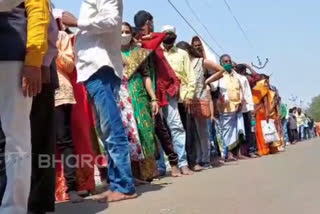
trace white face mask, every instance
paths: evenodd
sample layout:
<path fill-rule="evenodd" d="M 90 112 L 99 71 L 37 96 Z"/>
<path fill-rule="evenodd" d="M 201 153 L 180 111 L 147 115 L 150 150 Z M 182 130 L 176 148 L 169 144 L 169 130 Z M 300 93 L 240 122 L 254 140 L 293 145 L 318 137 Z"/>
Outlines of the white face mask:
<path fill-rule="evenodd" d="M 121 45 L 124 46 L 129 45 L 132 39 L 132 35 L 130 34 L 122 34 L 121 37 Z"/>

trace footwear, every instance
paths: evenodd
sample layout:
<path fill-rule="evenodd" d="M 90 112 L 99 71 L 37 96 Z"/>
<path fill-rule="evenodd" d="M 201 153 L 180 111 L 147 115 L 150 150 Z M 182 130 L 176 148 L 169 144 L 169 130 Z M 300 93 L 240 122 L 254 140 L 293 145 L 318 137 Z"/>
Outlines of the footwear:
<path fill-rule="evenodd" d="M 256 154 L 252 153 L 250 153 L 249 156 L 251 158 L 258 158 L 258 156 Z"/>
<path fill-rule="evenodd" d="M 212 165 L 208 164 L 204 164 L 201 166 L 203 170 L 206 170 L 211 169 L 214 167 Z"/>

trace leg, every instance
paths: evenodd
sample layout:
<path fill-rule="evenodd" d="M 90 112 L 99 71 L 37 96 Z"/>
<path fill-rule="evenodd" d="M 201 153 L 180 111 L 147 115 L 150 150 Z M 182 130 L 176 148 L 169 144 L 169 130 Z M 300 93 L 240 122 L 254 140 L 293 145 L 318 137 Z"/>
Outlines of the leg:
<path fill-rule="evenodd" d="M 2 61 L 0 64 L 0 83 L 1 87 L 0 94 L 0 106 L 1 124 L 4 135 L 6 138 L 5 152 L 4 150 L 6 169 L 7 183 L 0 210 L 0 214 L 25 214 L 27 210 L 31 179 L 31 136 L 29 115 L 31 110 L 32 100 L 31 98 L 25 98 L 22 93 L 20 84 L 21 71 L 23 66 L 23 62 L 6 62 Z"/>
<path fill-rule="evenodd" d="M 103 142 L 109 158 L 109 169 L 110 189 L 114 194 L 107 194 L 107 201 L 117 201 L 136 197 L 135 190 L 135 186 L 130 163 L 129 148 L 129 144 L 121 118 L 121 113 L 117 105 L 118 93 L 121 81 L 114 73 L 113 69 L 107 67 L 103 67 L 86 82 L 86 88 L 94 104 L 97 118 L 99 122 L 98 131 Z"/>
<path fill-rule="evenodd" d="M 43 85 L 41 93 L 34 98 L 32 105 L 32 109 L 30 117 L 31 121 L 32 149 L 32 173 L 31 190 L 29 198 L 29 211 L 38 212 L 50 212 L 54 211 L 55 201 L 55 182 L 56 182 L 54 158 L 55 154 L 55 147 L 56 139 L 54 113 L 54 88 L 50 85 Z"/>
<path fill-rule="evenodd" d="M 186 131 L 186 151 L 188 163 L 191 168 L 193 168 L 197 165 L 196 169 L 197 168 L 199 169 L 200 167 L 196 161 L 197 155 L 196 141 L 196 137 L 194 131 L 195 128 L 194 119 L 192 115 L 187 113 L 184 105 L 182 104 L 178 104 L 179 113 L 182 119 L 182 123 L 185 131 Z"/>
<path fill-rule="evenodd" d="M 179 170 L 177 166 L 178 166 L 178 156 L 174 151 L 172 140 L 168 129 L 165 124 L 163 119 L 160 114 L 157 114 L 155 120 L 155 131 L 158 138 L 160 140 L 161 146 L 168 158 L 171 166 L 172 177 L 180 177 L 181 175 Z M 158 162 L 158 167 L 160 163 L 160 169 L 162 165 L 162 169 L 163 168 L 163 164 L 160 157 L 160 159 Z M 162 154 L 163 159 L 163 155 L 163 151 Z"/>
<path fill-rule="evenodd" d="M 77 160 L 75 155 L 73 141 L 72 142 L 71 123 L 71 115 L 72 105 L 62 105 L 55 108 L 55 118 L 57 129 L 56 136 L 56 141 L 57 149 L 59 150 L 62 157 L 64 173 L 68 189 L 67 192 L 69 195 L 71 202 L 78 203 L 83 201 L 82 197 L 78 196 L 77 192 L 76 183 L 76 168 Z"/>
<path fill-rule="evenodd" d="M 185 147 L 186 139 L 186 134 L 181 121 L 180 115 L 178 109 L 178 104 L 176 99 L 174 98 L 169 98 L 169 104 L 166 108 L 162 109 L 164 110 L 164 117 L 170 130 L 173 140 L 173 144 L 175 152 L 178 154 L 178 158 L 179 160 L 178 164 L 179 168 L 184 169 L 184 174 L 192 174 L 188 171 L 187 166 L 188 166 L 186 153 Z"/>
<path fill-rule="evenodd" d="M 195 118 L 196 129 L 200 140 L 200 161 L 203 166 L 207 168 L 210 164 L 210 150 L 209 133 L 207 123 L 207 119 L 199 118 Z"/>

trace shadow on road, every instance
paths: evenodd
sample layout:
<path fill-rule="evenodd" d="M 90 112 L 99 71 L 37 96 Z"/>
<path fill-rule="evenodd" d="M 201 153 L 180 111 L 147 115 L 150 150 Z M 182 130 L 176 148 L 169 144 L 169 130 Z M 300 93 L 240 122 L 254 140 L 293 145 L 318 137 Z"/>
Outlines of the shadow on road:
<path fill-rule="evenodd" d="M 106 203 L 99 203 L 95 201 L 89 200 L 87 200 L 83 203 L 73 204 L 69 202 L 56 204 L 56 209 L 55 213 L 62 214 L 73 213 L 82 214 L 86 214 L 90 213 L 91 214 L 95 214 L 105 210 L 108 208 L 108 204 Z"/>

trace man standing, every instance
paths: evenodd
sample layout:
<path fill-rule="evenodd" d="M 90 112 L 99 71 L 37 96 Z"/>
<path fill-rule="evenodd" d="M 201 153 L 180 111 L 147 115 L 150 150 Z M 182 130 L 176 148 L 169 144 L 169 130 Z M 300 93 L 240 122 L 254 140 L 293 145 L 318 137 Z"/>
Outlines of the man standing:
<path fill-rule="evenodd" d="M 44 56 L 47 50 L 47 34 L 49 22 L 49 6 L 47 0 L 27 0 L 9 12 L 0 13 L 0 83 L 1 87 L 0 94 L 0 107 L 1 123 L 4 134 L 6 138 L 5 155 L 7 183 L 4 195 L 0 209 L 0 214 L 27 214 L 28 200 L 30 190 L 31 176 L 31 140 L 30 121 L 29 117 L 32 103 L 32 97 L 41 92 L 41 67 Z"/>
<path fill-rule="evenodd" d="M 135 190 L 135 185 L 130 164 L 129 147 L 129 142 L 121 118 L 121 112 L 117 105 L 118 99 L 118 93 L 123 73 L 123 63 L 121 53 L 121 30 L 123 10 L 123 4 L 122 0 L 102 0 L 97 2 L 96 0 L 87 0 L 82 3 L 79 19 L 78 21 L 71 13 L 63 13 L 62 20 L 66 25 L 71 26 L 78 27 L 80 31 L 78 35 L 76 44 L 78 82 L 83 82 L 93 102 L 96 112 L 97 129 L 103 142 L 109 158 L 109 168 L 110 190 L 98 196 L 98 200 L 111 202 L 130 199 L 137 197 Z"/>
<path fill-rule="evenodd" d="M 212 84 L 212 88 L 214 88 L 219 95 L 217 102 L 217 107 L 219 114 L 219 124 L 217 125 L 218 139 L 223 145 L 223 152 L 222 156 L 228 161 L 232 161 L 236 160 L 233 156 L 238 154 L 241 142 L 244 134 L 244 125 L 242 112 L 243 94 L 241 84 L 238 78 L 236 73 L 233 69 L 232 60 L 230 56 L 225 54 L 221 56 L 220 61 L 221 65 L 224 67 L 225 71 L 223 78 Z"/>
<path fill-rule="evenodd" d="M 245 128 L 246 138 L 246 142 L 245 155 L 249 155 L 249 157 L 253 158 L 257 158 L 256 154 L 255 154 L 257 149 L 256 148 L 254 137 L 255 137 L 253 132 L 252 131 L 252 114 L 254 110 L 254 105 L 252 93 L 250 85 L 248 80 L 246 76 L 245 77 L 247 66 L 244 64 L 240 64 L 236 66 L 236 71 L 238 74 L 237 76 L 240 82 L 242 90 L 243 96 L 242 110 Z"/>
<path fill-rule="evenodd" d="M 164 33 L 154 33 L 154 23 L 153 16 L 149 12 L 145 11 L 139 11 L 134 18 L 135 25 L 139 32 L 139 38 L 142 44 L 142 47 L 154 51 L 153 61 L 156 68 L 155 77 L 156 75 L 156 92 L 158 100 L 159 105 L 163 108 L 168 106 L 168 102 L 167 95 L 172 96 L 176 96 L 179 92 L 180 80 L 176 77 L 175 73 L 164 56 L 164 50 L 160 46 L 165 36 Z M 157 114 L 155 118 L 155 128 L 156 134 L 158 138 L 165 153 L 168 157 L 171 168 L 171 175 L 174 177 L 181 177 L 180 169 L 178 167 L 178 156 L 174 150 L 171 136 L 161 114 Z M 158 161 L 158 169 L 160 173 L 165 174 L 166 168 L 164 161 L 163 153 L 161 153 L 161 157 Z"/>
<path fill-rule="evenodd" d="M 186 51 L 179 49 L 174 45 L 177 37 L 175 27 L 171 26 L 163 26 L 162 32 L 166 33 L 166 37 L 163 41 L 162 45 L 164 49 L 164 55 L 167 60 L 175 72 L 176 76 L 180 79 L 181 83 L 180 89 L 180 93 L 179 97 L 172 97 L 168 96 L 169 105 L 163 109 L 165 118 L 172 135 L 173 139 L 173 143 L 175 151 L 178 155 L 179 159 L 179 168 L 181 169 L 181 173 L 185 175 L 191 175 L 192 173 L 188 166 L 187 157 L 185 146 L 186 142 L 186 134 L 183 126 L 178 108 L 178 100 L 185 105 L 186 109 L 190 109 L 191 103 L 195 93 L 195 84 L 196 82 L 195 75 L 190 63 L 190 59 L 188 54 Z"/>

